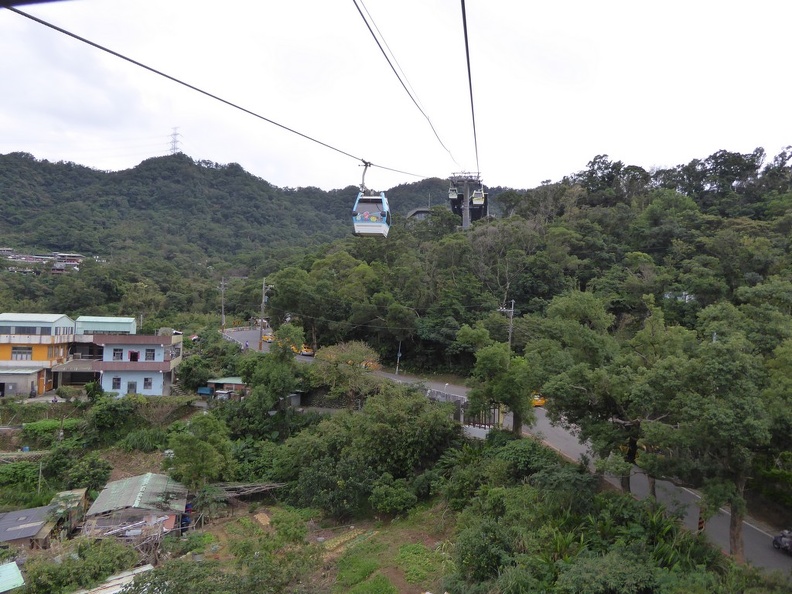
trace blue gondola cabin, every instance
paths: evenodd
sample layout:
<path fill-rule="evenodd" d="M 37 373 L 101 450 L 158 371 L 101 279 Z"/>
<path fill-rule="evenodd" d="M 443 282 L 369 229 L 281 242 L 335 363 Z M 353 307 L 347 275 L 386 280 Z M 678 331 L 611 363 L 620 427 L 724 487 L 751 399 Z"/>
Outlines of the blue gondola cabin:
<path fill-rule="evenodd" d="M 357 197 L 353 210 L 352 217 L 355 235 L 370 236 L 378 236 L 387 237 L 391 221 L 391 216 L 388 202 L 384 192 L 377 195 L 366 195 L 361 191 Z"/>

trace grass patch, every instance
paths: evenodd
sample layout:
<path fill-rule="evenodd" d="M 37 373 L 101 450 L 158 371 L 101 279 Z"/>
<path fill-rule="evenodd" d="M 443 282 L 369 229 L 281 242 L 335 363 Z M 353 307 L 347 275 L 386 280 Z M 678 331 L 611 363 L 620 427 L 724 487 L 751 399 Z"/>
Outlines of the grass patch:
<path fill-rule="evenodd" d="M 401 546 L 396 557 L 396 562 L 400 568 L 404 573 L 406 581 L 412 584 L 423 583 L 432 576 L 439 573 L 442 568 L 442 559 L 441 555 L 418 543 L 412 544 L 406 544 Z"/>
<path fill-rule="evenodd" d="M 167 536 L 163 541 L 163 549 L 175 556 L 181 556 L 190 552 L 201 553 L 205 552 L 206 547 L 215 541 L 214 537 L 211 533 L 194 531 L 183 537 L 173 536 Z"/>
<path fill-rule="evenodd" d="M 380 574 L 375 576 L 371 580 L 357 585 L 348 592 L 351 594 L 399 594 L 397 588 L 383 575 Z"/>
<path fill-rule="evenodd" d="M 370 542 L 365 542 L 348 549 L 337 562 L 338 573 L 336 579 L 336 592 L 347 592 L 349 588 L 367 580 L 373 573 L 381 567 L 380 555 L 387 549 L 384 545 Z"/>

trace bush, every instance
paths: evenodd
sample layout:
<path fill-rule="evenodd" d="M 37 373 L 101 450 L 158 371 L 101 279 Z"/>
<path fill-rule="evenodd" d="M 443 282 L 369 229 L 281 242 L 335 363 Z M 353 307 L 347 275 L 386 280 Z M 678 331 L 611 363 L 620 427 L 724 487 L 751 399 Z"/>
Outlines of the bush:
<path fill-rule="evenodd" d="M 384 473 L 374 484 L 371 494 L 369 498 L 369 502 L 376 511 L 387 514 L 399 514 L 405 512 L 417 504 L 417 497 L 410 489 L 406 480 L 402 479 L 394 480 L 390 474 Z"/>
<path fill-rule="evenodd" d="M 142 429 L 133 431 L 128 434 L 118 443 L 118 447 L 126 452 L 137 451 L 148 453 L 165 449 L 167 445 L 169 436 L 166 430 L 154 428 L 152 429 Z"/>
<path fill-rule="evenodd" d="M 26 565 L 27 580 L 24 590 L 25 594 L 52 594 L 56 592 L 69 592 L 82 588 L 89 588 L 117 572 L 131 568 L 138 560 L 135 550 L 120 543 L 112 538 L 96 542 L 84 540 L 76 541 L 76 546 L 71 555 L 63 555 L 60 563 L 39 558 L 31 561 Z"/>
<path fill-rule="evenodd" d="M 108 461 L 103 459 L 97 453 L 92 452 L 77 460 L 64 472 L 67 489 L 86 488 L 90 491 L 94 491 L 102 488 L 107 482 L 110 476 L 112 470 L 112 466 Z"/>
<path fill-rule="evenodd" d="M 525 438 L 507 442 L 496 454 L 495 457 L 508 463 L 508 474 L 511 479 L 518 482 L 542 470 L 558 466 L 560 460 L 558 455 L 552 450 L 531 438 Z"/>
<path fill-rule="evenodd" d="M 83 421 L 76 419 L 48 419 L 23 424 L 22 436 L 26 443 L 38 448 L 50 448 L 56 441 L 60 441 L 60 431 L 63 430 L 63 437 L 68 437 L 83 426 Z"/>
<path fill-rule="evenodd" d="M 79 388 L 74 386 L 59 386 L 56 391 L 57 396 L 68 402 L 72 400 L 77 400 L 83 391 Z"/>

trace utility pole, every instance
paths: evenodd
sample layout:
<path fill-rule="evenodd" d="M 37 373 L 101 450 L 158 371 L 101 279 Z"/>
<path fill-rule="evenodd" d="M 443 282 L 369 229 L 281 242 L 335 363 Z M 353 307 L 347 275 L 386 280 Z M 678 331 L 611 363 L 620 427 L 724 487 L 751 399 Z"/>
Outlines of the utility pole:
<path fill-rule="evenodd" d="M 513 298 L 511 301 L 511 307 L 508 309 L 504 307 L 501 308 L 497 311 L 504 313 L 508 313 L 509 315 L 508 343 L 509 353 L 509 358 L 511 358 L 512 344 L 513 327 L 514 309 L 515 300 Z"/>
<path fill-rule="evenodd" d="M 395 371 L 395 375 L 399 375 L 399 370 L 400 360 L 402 355 L 401 350 L 401 345 L 402 341 L 400 339 L 398 346 L 397 359 L 397 363 Z"/>
<path fill-rule="evenodd" d="M 263 351 L 264 338 L 264 321 L 265 315 L 266 293 L 267 288 L 266 283 L 266 277 L 264 277 L 262 285 L 262 297 L 260 314 L 259 327 L 260 332 L 259 337 L 259 351 Z"/>
<path fill-rule="evenodd" d="M 225 281 L 223 276 L 221 279 L 221 330 L 224 334 L 226 327 L 226 321 L 224 300 L 225 290 Z"/>

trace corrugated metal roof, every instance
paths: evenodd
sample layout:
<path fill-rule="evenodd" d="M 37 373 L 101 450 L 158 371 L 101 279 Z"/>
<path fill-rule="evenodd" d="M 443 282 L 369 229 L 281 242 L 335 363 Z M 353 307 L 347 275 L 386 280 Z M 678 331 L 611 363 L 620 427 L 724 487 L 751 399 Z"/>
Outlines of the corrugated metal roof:
<path fill-rule="evenodd" d="M 132 323 L 136 323 L 136 319 L 133 317 L 124 317 L 102 316 L 80 316 L 75 320 L 78 322 L 107 323 L 122 323 L 127 324 Z"/>
<path fill-rule="evenodd" d="M 153 570 L 153 566 L 148 564 L 129 571 L 117 574 L 110 577 L 101 585 L 89 590 L 79 590 L 73 594 L 115 594 L 121 592 L 123 587 L 132 583 L 136 575 Z"/>
<path fill-rule="evenodd" d="M 63 314 L 51 314 L 29 313 L 0 313 L 0 322 L 16 321 L 25 322 L 54 323 L 65 318 L 70 323 L 74 322 L 67 316 Z"/>
<path fill-rule="evenodd" d="M 4 368 L 0 367 L 0 375 L 27 375 L 39 372 L 43 369 L 43 367 L 27 368 Z"/>
<path fill-rule="evenodd" d="M 0 542 L 15 540 L 25 538 L 34 537 L 48 520 L 51 512 L 55 506 L 49 505 L 48 506 L 12 511 L 0 515 Z"/>
<path fill-rule="evenodd" d="M 186 504 L 186 488 L 166 475 L 149 473 L 108 483 L 88 510 L 87 516 L 92 516 L 129 508 L 152 510 L 183 512 Z"/>
<path fill-rule="evenodd" d="M 25 584 L 24 579 L 16 563 L 15 562 L 11 562 L 1 565 L 0 566 L 0 593 L 9 591 Z"/>
<path fill-rule="evenodd" d="M 241 377 L 233 376 L 231 377 L 227 377 L 211 379 L 207 380 L 207 383 L 222 384 L 244 384 L 244 383 Z"/>

